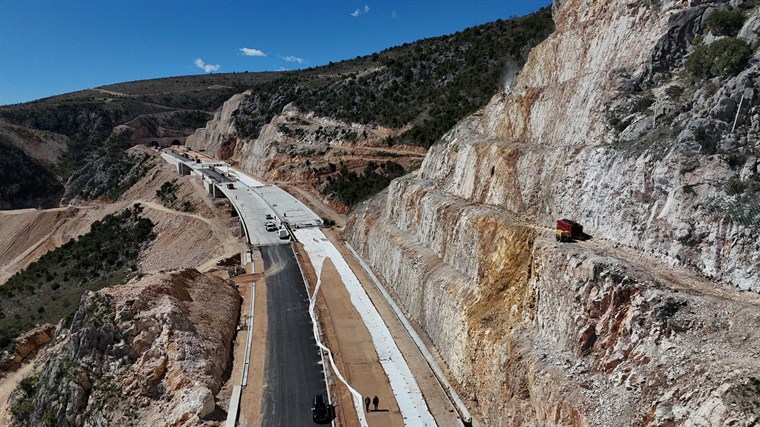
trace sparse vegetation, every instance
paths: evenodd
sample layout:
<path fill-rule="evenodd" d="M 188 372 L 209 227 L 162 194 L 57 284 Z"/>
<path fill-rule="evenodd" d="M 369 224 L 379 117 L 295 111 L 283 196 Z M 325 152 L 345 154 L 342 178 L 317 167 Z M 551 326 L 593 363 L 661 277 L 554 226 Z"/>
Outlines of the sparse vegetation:
<path fill-rule="evenodd" d="M 176 179 L 173 180 L 165 182 L 156 192 L 156 196 L 165 207 L 179 210 L 183 212 L 191 212 L 195 210 L 193 204 L 187 199 L 177 206 L 178 200 L 177 191 L 180 189 Z"/>
<path fill-rule="evenodd" d="M 705 128 L 701 127 L 694 130 L 694 137 L 696 142 L 700 145 L 703 154 L 710 155 L 715 154 L 716 150 L 716 141 L 709 136 Z"/>
<path fill-rule="evenodd" d="M 648 108 L 652 106 L 655 101 L 654 96 L 650 93 L 646 93 L 636 99 L 633 105 L 633 112 L 645 112 Z"/>
<path fill-rule="evenodd" d="M 743 193 L 747 187 L 746 183 L 740 180 L 736 179 L 730 179 L 724 183 L 724 191 L 729 195 L 737 195 Z"/>
<path fill-rule="evenodd" d="M 137 260 L 142 248 L 154 238 L 152 220 L 141 217 L 142 207 L 138 204 L 93 223 L 89 232 L 76 240 L 72 239 L 62 246 L 44 255 L 37 261 L 24 270 L 16 274 L 0 287 L 0 352 L 8 350 L 14 338 L 40 324 L 56 322 L 72 314 L 82 293 L 87 290 L 95 290 L 122 282 L 137 271 Z"/>
<path fill-rule="evenodd" d="M 3 184 L 0 188 L 0 209 L 51 207 L 57 206 L 64 189 L 62 184 L 58 180 L 44 165 L 29 156 L 21 150 L 13 146 L 0 142 L 0 180 Z"/>
<path fill-rule="evenodd" d="M 158 197 L 162 204 L 167 207 L 171 207 L 177 200 L 176 192 L 178 188 L 176 184 L 176 179 L 165 182 L 156 192 L 156 197 Z"/>
<path fill-rule="evenodd" d="M 550 34 L 553 29 L 550 8 L 545 8 L 531 15 L 507 21 L 502 20 L 464 30 L 452 35 L 428 39 L 385 50 L 375 54 L 287 75 L 277 80 L 257 85 L 236 114 L 236 126 L 239 133 L 248 138 L 256 138 L 261 127 L 270 121 L 290 101 L 303 110 L 356 123 L 376 124 L 397 128 L 410 124 L 412 128 L 400 137 L 388 140 L 389 145 L 395 143 L 415 144 L 428 147 L 434 143 L 459 120 L 483 106 L 504 80 L 506 68 L 519 68 L 525 60 L 530 49 Z M 358 138 L 358 135 L 348 135 L 346 139 Z M 288 130 L 280 128 L 287 135 Z"/>
<path fill-rule="evenodd" d="M 705 19 L 705 25 L 708 30 L 715 35 L 734 37 L 736 36 L 742 27 L 746 19 L 746 17 L 743 12 L 736 10 L 716 10 Z"/>
<path fill-rule="evenodd" d="M 117 199 L 147 173 L 153 165 L 150 155 L 144 153 L 136 154 L 130 154 L 127 150 L 131 145 L 125 134 L 111 135 L 104 145 L 95 149 L 83 166 L 73 173 L 70 179 L 63 200 L 67 201 L 77 198 L 85 200 L 103 199 L 112 201 Z"/>
<path fill-rule="evenodd" d="M 736 38 L 728 37 L 716 41 L 708 45 L 702 45 L 696 46 L 693 52 L 686 60 L 684 64 L 686 69 L 695 77 L 703 79 L 720 76 L 727 77 L 735 75 L 742 71 L 746 65 L 751 55 L 751 51 L 746 43 Z"/>
<path fill-rule="evenodd" d="M 210 113 L 205 111 L 183 111 L 174 115 L 174 119 L 173 121 L 178 127 L 186 129 L 195 129 L 204 127 L 206 123 L 214 116 Z"/>
<path fill-rule="evenodd" d="M 348 206 L 352 206 L 387 187 L 392 180 L 404 174 L 405 172 L 402 166 L 392 161 L 388 161 L 379 166 L 371 161 L 363 172 L 359 174 L 353 171 L 349 171 L 344 167 L 335 178 L 328 177 L 327 184 L 325 188 L 322 192 L 336 198 L 342 203 Z"/>
<path fill-rule="evenodd" d="M 726 181 L 723 185 L 724 197 L 716 197 L 707 207 L 716 215 L 727 217 L 733 222 L 745 226 L 747 231 L 753 235 L 760 236 L 760 232 L 756 226 L 760 221 L 760 182 L 753 180 L 743 181 L 734 178 Z"/>
<path fill-rule="evenodd" d="M 18 387 L 15 391 L 16 395 L 11 404 L 10 409 L 14 416 L 21 421 L 27 421 L 34 408 L 33 399 L 39 387 L 39 372 L 35 372 L 21 380 Z"/>
<path fill-rule="evenodd" d="M 678 85 L 674 85 L 667 87 L 665 90 L 666 95 L 670 98 L 674 100 L 678 100 L 684 92 L 685 91 L 683 87 Z"/>
<path fill-rule="evenodd" d="M 195 208 L 191 202 L 186 200 L 185 202 L 184 200 L 180 207 L 180 210 L 184 212 L 192 212 L 196 209 Z"/>

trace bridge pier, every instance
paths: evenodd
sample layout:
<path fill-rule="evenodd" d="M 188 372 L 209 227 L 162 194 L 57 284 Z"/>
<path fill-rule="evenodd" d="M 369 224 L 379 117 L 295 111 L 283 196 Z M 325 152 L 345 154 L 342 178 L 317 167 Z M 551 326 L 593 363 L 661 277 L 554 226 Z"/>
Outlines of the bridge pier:
<path fill-rule="evenodd" d="M 212 184 L 212 193 L 211 193 L 214 198 L 226 198 L 226 196 L 218 186 L 217 184 L 213 183 Z"/>
<path fill-rule="evenodd" d="M 192 168 L 186 164 L 181 162 L 177 163 L 177 169 L 179 174 L 183 176 L 190 175 L 192 172 Z"/>

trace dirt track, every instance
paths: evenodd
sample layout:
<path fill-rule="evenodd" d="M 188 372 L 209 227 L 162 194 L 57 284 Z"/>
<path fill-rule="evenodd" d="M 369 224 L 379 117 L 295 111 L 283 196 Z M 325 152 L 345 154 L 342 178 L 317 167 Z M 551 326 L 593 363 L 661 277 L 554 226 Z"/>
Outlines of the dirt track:
<path fill-rule="evenodd" d="M 21 365 L 18 369 L 8 373 L 4 377 L 0 378 L 0 424 L 5 423 L 8 409 L 7 404 L 8 399 L 13 391 L 20 381 L 31 373 L 34 366 L 34 360 L 28 360 Z"/>
<path fill-rule="evenodd" d="M 0 228 L 3 232 L 0 236 L 0 283 L 38 259 L 43 255 L 68 241 L 88 232 L 92 223 L 135 203 L 141 203 L 145 209 L 143 214 L 154 221 L 157 237 L 142 255 L 140 268 L 149 271 L 193 267 L 203 271 L 214 270 L 219 260 L 235 255 L 245 250 L 246 246 L 241 238 L 235 235 L 237 228 L 237 219 L 231 217 L 225 209 L 216 207 L 201 193 L 197 193 L 190 178 L 178 176 L 171 166 L 159 160 L 154 168 L 119 200 L 113 203 L 101 203 L 93 202 L 85 206 L 58 208 L 44 210 L 28 209 L 13 211 L 0 211 Z M 156 190 L 164 183 L 176 178 L 180 188 L 177 194 L 180 200 L 190 200 L 195 209 L 195 213 L 182 212 L 168 208 L 154 201 Z M 35 360 L 28 360 L 18 369 L 0 378 L 0 411 L 5 406 L 7 398 L 18 382 L 30 372 Z"/>

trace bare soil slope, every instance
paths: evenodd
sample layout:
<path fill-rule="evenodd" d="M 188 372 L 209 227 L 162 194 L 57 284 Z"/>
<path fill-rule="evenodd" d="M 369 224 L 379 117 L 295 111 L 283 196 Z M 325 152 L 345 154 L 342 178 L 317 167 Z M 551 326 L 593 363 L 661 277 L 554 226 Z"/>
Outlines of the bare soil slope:
<path fill-rule="evenodd" d="M 152 169 L 117 201 L 111 204 L 94 204 L 42 210 L 32 209 L 0 212 L 0 284 L 38 259 L 42 255 L 87 232 L 92 223 L 137 201 L 146 208 L 145 215 L 155 223 L 158 236 L 142 258 L 141 267 L 146 271 L 152 271 L 202 267 L 206 269 L 213 267 L 218 260 L 231 256 L 244 249 L 236 219 L 232 218 L 223 203 L 218 207 L 196 190 L 197 184 L 189 177 L 179 176 L 171 166 L 162 161 L 156 161 Z M 167 182 L 174 182 L 177 189 L 175 193 L 177 201 L 168 207 L 163 205 L 156 195 L 157 190 Z M 155 151 L 136 146 L 132 151 L 157 155 Z M 189 213 L 176 210 L 184 201 L 189 202 Z"/>

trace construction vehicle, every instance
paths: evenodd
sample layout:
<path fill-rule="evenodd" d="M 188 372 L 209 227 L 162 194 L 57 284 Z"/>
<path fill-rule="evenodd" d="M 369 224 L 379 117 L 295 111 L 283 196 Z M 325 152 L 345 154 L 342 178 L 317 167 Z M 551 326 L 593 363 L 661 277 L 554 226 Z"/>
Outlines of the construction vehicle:
<path fill-rule="evenodd" d="M 570 242 L 574 239 L 583 240 L 585 236 L 582 225 L 570 219 L 559 219 L 556 224 L 555 235 L 557 241 L 564 242 Z"/>
<path fill-rule="evenodd" d="M 289 239 L 289 234 L 286 228 L 280 228 L 278 231 L 278 237 L 281 239 Z"/>

